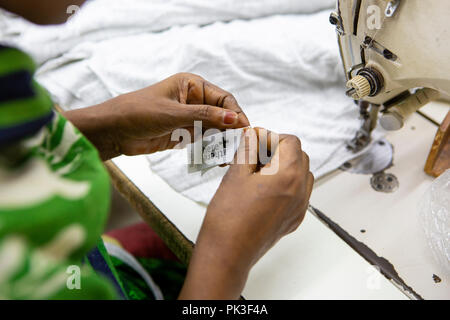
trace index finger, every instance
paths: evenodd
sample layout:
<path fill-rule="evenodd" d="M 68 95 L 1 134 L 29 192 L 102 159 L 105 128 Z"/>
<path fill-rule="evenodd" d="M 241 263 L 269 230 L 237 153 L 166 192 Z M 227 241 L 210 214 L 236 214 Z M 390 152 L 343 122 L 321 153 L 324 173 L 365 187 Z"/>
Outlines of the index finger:
<path fill-rule="evenodd" d="M 243 127 L 250 126 L 250 122 L 235 98 L 232 94 L 205 80 L 203 84 L 204 96 L 204 100 L 206 104 L 216 106 L 236 112 L 238 114 L 239 124 Z"/>

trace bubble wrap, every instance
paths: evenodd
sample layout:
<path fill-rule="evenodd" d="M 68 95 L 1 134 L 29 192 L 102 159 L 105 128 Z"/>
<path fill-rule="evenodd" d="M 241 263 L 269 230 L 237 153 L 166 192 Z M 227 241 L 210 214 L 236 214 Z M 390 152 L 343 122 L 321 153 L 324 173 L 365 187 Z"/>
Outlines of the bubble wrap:
<path fill-rule="evenodd" d="M 420 208 L 420 216 L 425 234 L 433 254 L 437 261 L 450 276 L 450 169 L 447 171 L 434 181 L 421 200 L 419 210 Z"/>

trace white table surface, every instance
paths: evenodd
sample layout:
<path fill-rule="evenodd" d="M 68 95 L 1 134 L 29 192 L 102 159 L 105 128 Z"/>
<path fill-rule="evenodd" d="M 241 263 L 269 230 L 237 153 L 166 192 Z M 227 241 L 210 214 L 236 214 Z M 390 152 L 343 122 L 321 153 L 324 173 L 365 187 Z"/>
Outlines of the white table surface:
<path fill-rule="evenodd" d="M 398 178 L 400 186 L 396 193 L 386 194 L 374 191 L 370 185 L 370 176 L 352 174 L 345 172 L 333 175 L 317 184 L 310 202 L 359 241 L 365 244 L 392 264 L 402 279 L 421 296 L 426 299 L 450 299 L 450 278 L 433 259 L 424 234 L 419 214 L 419 203 L 423 195 L 434 179 L 426 174 L 423 170 L 431 145 L 438 127 L 419 115 L 414 115 L 402 130 L 391 133 L 387 138 L 394 146 L 394 166 L 385 172 L 392 173 Z M 437 275 L 442 279 L 442 283 L 434 283 L 433 274 Z M 362 234 L 361 229 L 367 231 Z"/>
<path fill-rule="evenodd" d="M 441 123 L 446 116 L 450 109 L 449 103 L 448 102 L 440 101 L 436 101 L 428 104 L 422 108 L 421 107 L 420 111 L 431 119 L 438 123 Z"/>
<path fill-rule="evenodd" d="M 246 299 L 377 299 L 407 299 L 404 295 L 381 276 L 362 258 L 330 230 L 317 219 L 311 215 L 307 217 L 299 230 L 293 234 L 280 241 L 253 269 L 243 294 Z M 121 156 L 113 161 L 143 193 L 148 196 L 151 200 L 188 239 L 195 242 L 206 208 L 186 198 L 175 191 L 158 176 L 150 171 L 148 162 L 144 156 L 134 157 Z"/>
<path fill-rule="evenodd" d="M 395 165 L 389 172 L 395 173 L 400 179 L 400 189 L 392 195 L 380 194 L 372 190 L 368 182 L 370 176 L 354 175 L 339 171 L 316 183 L 311 202 L 356 237 L 367 244 L 375 251 L 387 255 L 406 282 L 426 298 L 448 298 L 447 286 L 430 285 L 432 271 L 437 273 L 434 262 L 426 250 L 417 221 L 416 203 L 432 180 L 424 174 L 422 168 L 436 131 L 437 126 L 415 114 L 405 129 L 387 136 L 396 148 Z M 332 231 L 309 213 L 298 231 L 281 240 L 252 270 L 243 294 L 246 299 L 409 299 L 406 295 L 383 276 Z M 195 242 L 206 208 L 179 194 L 151 170 L 145 156 L 133 157 L 121 156 L 113 161 L 128 177 L 166 216 L 188 239 Z M 445 115 L 441 109 L 449 106 L 430 107 L 427 114 L 438 120 Z M 368 231 L 362 236 L 359 231 L 364 228 Z"/>

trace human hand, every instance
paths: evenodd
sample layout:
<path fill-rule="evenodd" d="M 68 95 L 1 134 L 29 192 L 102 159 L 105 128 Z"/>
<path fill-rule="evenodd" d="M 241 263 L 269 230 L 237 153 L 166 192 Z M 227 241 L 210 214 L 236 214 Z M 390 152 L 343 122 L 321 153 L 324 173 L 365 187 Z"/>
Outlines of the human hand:
<path fill-rule="evenodd" d="M 270 162 L 266 166 L 274 165 L 273 161 L 278 161 L 279 170 L 274 175 L 263 175 L 258 164 L 232 164 L 210 204 L 199 235 L 186 282 L 180 298 L 219 299 L 231 299 L 238 298 L 243 288 L 251 267 L 274 245 L 284 236 L 296 230 L 303 220 L 307 209 L 314 179 L 309 169 L 309 158 L 302 150 L 299 139 L 289 135 L 280 135 L 278 144 Z M 242 143 L 237 153 L 246 153 L 247 157 L 256 156 L 257 147 Z M 260 141 L 271 141 L 271 139 L 261 139 L 265 132 L 262 128 L 255 130 L 246 130 L 246 136 L 257 135 Z M 201 283 L 201 287 L 196 287 L 196 283 Z"/>
<path fill-rule="evenodd" d="M 174 148 L 180 141 L 171 141 L 171 134 L 175 129 L 186 128 L 192 132 L 194 121 L 202 121 L 203 128 L 231 129 L 249 126 L 249 122 L 233 95 L 208 82 L 199 76 L 186 73 L 180 73 L 144 89 L 122 95 L 93 107 L 66 112 L 64 115 L 78 127 L 100 151 L 104 160 L 123 154 L 129 155 L 147 154 Z"/>

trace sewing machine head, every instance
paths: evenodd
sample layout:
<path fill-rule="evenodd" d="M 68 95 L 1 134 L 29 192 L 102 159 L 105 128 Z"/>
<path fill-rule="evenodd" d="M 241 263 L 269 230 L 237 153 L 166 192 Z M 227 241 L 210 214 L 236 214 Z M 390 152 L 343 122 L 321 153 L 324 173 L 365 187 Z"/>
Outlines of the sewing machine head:
<path fill-rule="evenodd" d="M 377 124 L 377 118 L 380 111 L 380 123 L 386 130 L 396 130 L 401 128 L 408 116 L 430 101 L 438 98 L 440 94 L 450 97 L 450 22 L 448 21 L 450 13 L 450 1 L 396 0 L 337 0 L 337 7 L 330 17 L 330 22 L 336 26 L 342 60 L 347 80 L 347 94 L 359 103 L 364 123 L 363 127 L 350 145 L 355 150 L 359 150 L 370 142 L 370 133 Z"/>

